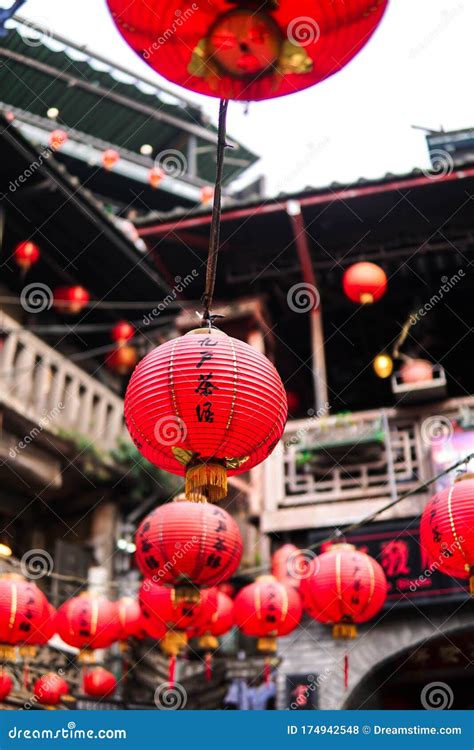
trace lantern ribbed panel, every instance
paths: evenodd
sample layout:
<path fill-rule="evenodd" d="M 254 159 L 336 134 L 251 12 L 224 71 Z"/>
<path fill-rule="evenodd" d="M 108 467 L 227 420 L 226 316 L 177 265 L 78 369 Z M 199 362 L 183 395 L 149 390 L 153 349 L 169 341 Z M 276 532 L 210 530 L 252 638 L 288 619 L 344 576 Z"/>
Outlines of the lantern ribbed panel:
<path fill-rule="evenodd" d="M 34 582 L 25 580 L 16 576 L 0 578 L 0 643 L 13 645 L 23 643 L 31 643 L 30 638 L 34 638 L 38 627 L 41 623 L 45 611 L 46 599 Z"/>
<path fill-rule="evenodd" d="M 427 565 L 435 565 L 439 570 L 448 575 L 460 578 L 469 578 L 469 569 L 474 567 L 474 479 L 462 479 L 449 488 L 444 489 L 431 498 L 423 511 L 420 528 L 420 535 L 421 547 L 427 558 Z"/>
<path fill-rule="evenodd" d="M 60 702 L 62 695 L 67 695 L 69 691 L 69 687 L 66 681 L 54 672 L 50 672 L 37 680 L 34 685 L 34 695 L 40 704 L 49 705 L 56 705 Z"/>
<path fill-rule="evenodd" d="M 347 550 L 336 551 L 336 544 L 334 550 L 323 553 L 312 562 L 313 574 L 301 581 L 300 592 L 305 610 L 313 619 L 326 624 L 335 624 L 346 621 L 356 623 L 366 622 L 376 615 L 384 604 L 387 594 L 387 583 L 384 571 L 377 561 L 363 552 Z"/>
<path fill-rule="evenodd" d="M 269 636 L 284 636 L 293 631 L 299 624 L 302 612 L 302 606 L 299 594 L 293 588 L 288 587 L 269 576 L 265 576 L 242 589 L 234 600 L 234 619 L 236 624 L 243 633 L 248 636 L 262 638 Z"/>
<path fill-rule="evenodd" d="M 269 454 L 281 437 L 287 416 L 286 395 L 278 373 L 266 357 L 245 343 L 221 334 L 189 334 L 159 346 L 144 358 L 135 369 L 128 386 L 125 401 L 125 417 L 130 434 L 140 452 L 149 460 L 164 470 L 183 475 L 186 468 L 177 460 L 172 449 L 180 448 L 195 453 L 204 460 L 247 459 L 240 468 L 228 468 L 228 475 L 241 473 L 262 462 Z"/>
<path fill-rule="evenodd" d="M 186 631 L 192 628 L 199 627 L 202 621 L 206 621 L 211 618 L 217 607 L 217 592 L 214 588 L 201 591 L 200 602 L 177 601 L 173 590 L 157 584 L 146 578 L 141 587 L 139 593 L 139 600 L 143 615 L 144 627 L 149 636 L 160 640 L 168 630 Z"/>
<path fill-rule="evenodd" d="M 215 610 L 207 620 L 204 620 L 200 626 L 193 629 L 189 634 L 190 637 L 196 637 L 208 634 L 218 637 L 228 632 L 232 627 L 234 623 L 234 602 L 224 592 L 216 591 L 217 599 Z"/>
<path fill-rule="evenodd" d="M 192 503 L 184 501 L 166 504 L 157 508 L 141 522 L 136 535 L 136 555 L 137 563 L 144 576 L 153 578 L 156 583 L 169 584 L 190 581 L 197 586 L 213 586 L 232 576 L 239 566 L 242 555 L 243 545 L 239 529 L 233 518 L 223 509 L 207 503 Z"/>
<path fill-rule="evenodd" d="M 111 695 L 115 692 L 117 685 L 117 681 L 114 675 L 104 668 L 99 667 L 97 668 L 90 669 L 85 673 L 83 682 L 85 694 L 91 697 L 100 698 Z"/>
<path fill-rule="evenodd" d="M 119 640 L 126 640 L 131 637 L 140 636 L 142 629 L 142 616 L 139 602 L 131 597 L 123 597 L 116 603 L 120 629 L 119 636 Z"/>
<path fill-rule="evenodd" d="M 345 272 L 343 278 L 343 286 L 344 292 L 348 298 L 352 301 L 360 304 L 366 302 L 375 302 L 385 295 L 387 287 L 387 278 L 383 269 L 375 264 L 368 262 L 360 262 L 349 267 Z"/>
<path fill-rule="evenodd" d="M 280 0 L 271 12 L 271 2 L 249 3 L 247 12 L 255 18 L 255 24 L 247 29 L 245 37 L 234 37 L 235 28 L 218 30 L 221 37 L 226 32 L 226 45 L 232 45 L 237 49 L 240 41 L 250 48 L 253 57 L 262 58 L 271 75 L 233 77 L 224 73 L 222 67 L 208 76 L 209 64 L 216 62 L 216 54 L 207 56 L 212 50 L 209 33 L 221 15 L 246 4 L 235 4 L 222 0 L 199 4 L 197 8 L 190 0 L 158 0 L 152 4 L 139 0 L 108 0 L 108 5 L 118 29 L 132 49 L 159 74 L 176 84 L 205 95 L 250 101 L 287 95 L 316 84 L 344 67 L 366 43 L 379 23 L 388 0 L 348 0 L 336 3 L 332 0 Z M 304 57 L 308 64 L 299 72 L 288 72 L 275 61 L 273 26 L 277 27 L 276 36 L 283 42 L 295 44 L 296 54 Z M 205 75 L 188 70 L 195 51 L 206 50 Z"/>
<path fill-rule="evenodd" d="M 96 649 L 108 647 L 119 638 L 120 628 L 116 604 L 101 596 L 84 594 L 67 601 L 59 608 L 56 619 L 56 629 L 61 638 L 67 643 L 80 649 Z"/>

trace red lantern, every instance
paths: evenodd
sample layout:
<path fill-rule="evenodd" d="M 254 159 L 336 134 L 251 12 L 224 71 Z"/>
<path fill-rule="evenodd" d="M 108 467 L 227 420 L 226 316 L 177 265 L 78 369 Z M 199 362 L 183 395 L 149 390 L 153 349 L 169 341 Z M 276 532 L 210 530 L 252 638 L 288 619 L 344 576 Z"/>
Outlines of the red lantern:
<path fill-rule="evenodd" d="M 124 597 L 117 601 L 117 607 L 120 629 L 119 640 L 123 642 L 132 637 L 140 636 L 143 628 L 142 615 L 139 602 L 131 597 Z"/>
<path fill-rule="evenodd" d="M 200 191 L 200 200 L 202 205 L 208 205 L 213 202 L 214 196 L 214 188 L 209 186 L 203 186 Z"/>
<path fill-rule="evenodd" d="M 244 472 L 263 461 L 272 451 L 282 435 L 287 414 L 286 396 L 279 374 L 265 356 L 248 345 L 215 330 L 200 329 L 157 347 L 140 362 L 130 379 L 125 398 L 125 415 L 128 429 L 137 447 L 146 458 L 159 467 L 174 474 L 186 474 L 186 495 L 189 500 L 204 495 L 211 501 L 218 501 L 227 495 L 227 476 Z"/>
<path fill-rule="evenodd" d="M 148 177 L 148 181 L 151 187 L 155 189 L 160 185 L 163 180 L 165 176 L 164 172 L 160 169 L 155 167 L 149 170 Z"/>
<path fill-rule="evenodd" d="M 0 701 L 4 701 L 10 693 L 13 687 L 13 681 L 10 675 L 7 671 L 0 667 Z"/>
<path fill-rule="evenodd" d="M 34 695 L 38 702 L 43 705 L 58 705 L 64 695 L 67 695 L 69 691 L 69 687 L 66 681 L 58 675 L 52 672 L 45 674 L 37 680 L 34 685 Z"/>
<path fill-rule="evenodd" d="M 299 411 L 300 405 L 300 398 L 297 392 L 287 390 L 286 393 L 288 405 L 288 410 L 291 415 Z"/>
<path fill-rule="evenodd" d="M 124 376 L 130 373 L 135 367 L 138 361 L 138 355 L 135 347 L 131 346 L 120 345 L 107 356 L 106 361 L 107 367 L 120 376 Z"/>
<path fill-rule="evenodd" d="M 290 94 L 316 84 L 343 68 L 366 43 L 381 20 L 388 0 L 354 0 L 350 3 L 336 3 L 332 0 L 321 0 L 316 4 L 311 0 L 267 0 L 244 3 L 238 1 L 218 0 L 195 7 L 175 0 L 157 2 L 151 7 L 143 0 L 108 0 L 109 9 L 119 30 L 129 45 L 156 71 L 172 82 L 199 93 L 226 99 L 259 100 Z"/>
<path fill-rule="evenodd" d="M 56 310 L 63 314 L 78 314 L 86 307 L 90 300 L 89 292 L 84 288 L 78 285 L 74 286 L 66 287 L 59 287 L 54 291 L 53 300 L 53 304 Z"/>
<path fill-rule="evenodd" d="M 216 651 L 219 645 L 218 637 L 223 635 L 231 629 L 234 623 L 233 609 L 234 605 L 232 599 L 217 589 L 217 597 L 215 610 L 210 618 L 188 632 L 188 636 L 194 638 L 199 638 L 197 646 L 205 651 L 205 671 L 206 679 L 210 680 L 212 677 L 212 651 Z"/>
<path fill-rule="evenodd" d="M 120 637 L 120 626 L 116 604 L 99 595 L 90 592 L 86 592 L 65 602 L 58 610 L 56 621 L 57 632 L 66 643 L 79 649 L 84 652 L 83 658 L 89 658 L 89 651 L 94 649 L 107 648 Z"/>
<path fill-rule="evenodd" d="M 15 247 L 14 256 L 15 261 L 19 267 L 26 271 L 40 259 L 40 251 L 38 246 L 34 243 L 30 241 L 25 241 L 20 243 Z"/>
<path fill-rule="evenodd" d="M 465 474 L 456 481 L 453 486 L 444 489 L 431 498 L 423 511 L 420 528 L 420 534 L 421 546 L 428 559 L 429 564 L 447 575 L 459 578 L 470 578 L 470 593 L 474 595 L 474 474 Z"/>
<path fill-rule="evenodd" d="M 49 145 L 52 150 L 60 150 L 65 143 L 66 143 L 68 139 L 68 134 L 64 130 L 56 129 L 50 133 L 49 140 Z"/>
<path fill-rule="evenodd" d="M 229 582 L 227 581 L 228 582 L 224 582 L 217 585 L 217 589 L 231 599 L 233 599 L 235 595 L 235 586 Z"/>
<path fill-rule="evenodd" d="M 184 501 L 168 503 L 158 507 L 141 522 L 136 535 L 136 554 L 137 564 L 144 576 L 153 578 L 156 582 L 175 586 L 178 590 L 178 599 L 182 595 L 186 598 L 199 599 L 198 586 L 214 586 L 232 576 L 238 568 L 242 556 L 243 544 L 239 529 L 233 518 L 221 508 L 205 503 L 192 503 Z"/>
<path fill-rule="evenodd" d="M 135 330 L 132 324 L 127 321 L 123 320 L 117 323 L 113 328 L 111 334 L 112 340 L 120 344 L 126 343 L 128 341 L 133 338 L 135 334 Z"/>
<path fill-rule="evenodd" d="M 277 637 L 288 635 L 298 626 L 302 613 L 302 605 L 299 595 L 293 588 L 287 587 L 272 576 L 261 576 L 253 583 L 248 585 L 241 590 L 234 601 L 234 615 L 235 623 L 245 635 L 258 638 L 257 648 L 261 651 L 267 653 L 274 653 L 277 649 Z"/>
<path fill-rule="evenodd" d="M 56 632 L 56 609 L 43 597 L 42 613 L 40 619 L 35 625 L 34 629 L 30 636 L 24 639 L 24 643 L 33 646 L 32 647 L 46 645 Z M 34 655 L 35 651 L 30 653 Z"/>
<path fill-rule="evenodd" d="M 370 262 L 359 262 L 349 267 L 345 272 L 343 278 L 343 288 L 346 295 L 351 301 L 362 304 L 370 304 L 377 301 L 384 296 L 387 288 L 387 278 L 383 269 L 375 264 Z"/>
<path fill-rule="evenodd" d="M 0 644 L 7 644 L 6 648 L 1 647 L 5 658 L 14 658 L 14 651 L 8 647 L 27 642 L 32 635 L 44 616 L 45 598 L 34 582 L 26 580 L 15 574 L 8 574 L 0 578 Z"/>
<path fill-rule="evenodd" d="M 117 687 L 117 681 L 114 675 L 110 672 L 100 667 L 89 670 L 84 674 L 83 687 L 85 694 L 94 698 L 102 698 L 110 696 L 114 693 Z"/>
<path fill-rule="evenodd" d="M 102 155 L 102 163 L 103 167 L 107 170 L 112 170 L 119 160 L 120 156 L 116 150 L 112 149 L 106 149 Z"/>
<path fill-rule="evenodd" d="M 301 579 L 307 574 L 308 564 L 303 553 L 294 544 L 285 544 L 272 555 L 272 573 L 275 578 L 287 586 L 291 586 L 298 590 L 300 586 Z"/>
<path fill-rule="evenodd" d="M 401 379 L 404 384 L 413 384 L 432 381 L 433 379 L 433 367 L 430 361 L 422 359 L 410 359 L 404 363 L 400 370 Z"/>
<path fill-rule="evenodd" d="M 327 551 L 320 555 L 311 563 L 312 575 L 302 579 L 300 589 L 305 609 L 310 616 L 320 622 L 333 625 L 333 638 L 355 638 L 357 634 L 356 623 L 367 622 L 379 612 L 385 602 L 387 594 L 387 582 L 383 569 L 376 560 L 349 544 L 333 544 Z"/>

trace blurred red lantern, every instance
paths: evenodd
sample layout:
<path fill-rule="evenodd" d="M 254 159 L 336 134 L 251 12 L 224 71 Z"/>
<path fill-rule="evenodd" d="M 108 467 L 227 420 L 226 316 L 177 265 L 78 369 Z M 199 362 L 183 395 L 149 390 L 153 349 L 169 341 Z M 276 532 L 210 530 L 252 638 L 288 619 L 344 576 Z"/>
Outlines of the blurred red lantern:
<path fill-rule="evenodd" d="M 235 594 L 235 586 L 229 582 L 225 582 L 217 584 L 217 589 L 224 594 L 230 598 L 233 599 Z"/>
<path fill-rule="evenodd" d="M 200 191 L 200 200 L 203 205 L 208 205 L 213 202 L 214 196 L 214 188 L 209 186 L 203 186 Z"/>
<path fill-rule="evenodd" d="M 163 180 L 165 176 L 164 172 L 160 169 L 156 167 L 149 170 L 148 177 L 148 181 L 151 187 L 155 189 L 160 185 Z"/>
<path fill-rule="evenodd" d="M 32 632 L 24 641 L 25 644 L 30 644 L 32 647 L 46 645 L 56 632 L 55 628 L 56 612 L 55 608 L 44 598 L 41 615 Z M 30 652 L 33 656 L 35 651 Z"/>
<path fill-rule="evenodd" d="M 248 585 L 241 590 L 234 601 L 234 615 L 235 623 L 245 635 L 258 638 L 257 646 L 260 651 L 273 654 L 277 649 L 277 637 L 288 635 L 298 626 L 302 613 L 302 604 L 298 593 L 292 588 L 288 587 L 276 580 L 275 576 L 261 576 L 253 583 Z"/>
<path fill-rule="evenodd" d="M 176 586 L 179 599 L 182 595 L 186 598 L 199 599 L 198 587 L 214 586 L 232 576 L 238 568 L 242 556 L 243 544 L 239 529 L 235 521 L 226 511 L 211 504 L 181 501 L 168 503 L 158 507 L 141 522 L 136 535 L 136 554 L 137 564 L 144 576 L 153 578 L 158 583 Z"/>
<path fill-rule="evenodd" d="M 459 578 L 469 578 L 471 592 L 474 596 L 474 474 L 464 474 L 450 487 L 444 489 L 432 497 L 427 504 L 421 517 L 420 534 L 421 547 L 427 557 L 429 565 L 436 565 L 436 568 L 447 575 Z"/>
<path fill-rule="evenodd" d="M 383 569 L 376 560 L 349 544 L 334 544 L 311 562 L 312 575 L 302 579 L 300 587 L 304 608 L 311 617 L 320 622 L 333 625 L 333 638 L 355 638 L 357 634 L 356 623 L 367 622 L 379 612 L 385 602 L 387 594 L 387 582 Z"/>
<path fill-rule="evenodd" d="M 102 698 L 110 696 L 114 693 L 117 687 L 117 681 L 114 675 L 109 671 L 101 667 L 97 667 L 89 670 L 85 673 L 83 681 L 83 688 L 86 695 L 95 698 Z"/>
<path fill-rule="evenodd" d="M 0 578 L 0 642 L 5 658 L 14 658 L 14 652 L 9 647 L 27 642 L 34 634 L 44 615 L 45 597 L 33 581 L 26 580 L 15 574 L 6 574 Z"/>
<path fill-rule="evenodd" d="M 294 413 L 298 412 L 300 405 L 300 397 L 296 392 L 287 390 L 286 393 L 288 405 L 288 410 L 290 414 L 294 414 Z"/>
<path fill-rule="evenodd" d="M 200 93 L 225 99 L 256 100 L 286 95 L 316 84 L 339 70 L 351 60 L 366 43 L 380 21 L 388 0 L 355 0 L 349 4 L 335 3 L 331 0 L 321 0 L 316 4 L 311 0 L 264 0 L 260 3 L 219 0 L 183 11 L 178 0 L 156 2 L 151 9 L 144 0 L 108 0 L 108 5 L 118 29 L 131 47 L 156 71 L 174 83 Z M 176 28 L 178 14 L 183 28 Z M 170 27 L 177 31 L 169 36 Z"/>
<path fill-rule="evenodd" d="M 414 384 L 433 380 L 433 368 L 432 363 L 427 360 L 421 359 L 410 359 L 403 364 L 400 370 L 401 379 L 404 384 Z"/>
<path fill-rule="evenodd" d="M 110 148 L 105 150 L 102 155 L 102 163 L 103 167 L 107 170 L 111 171 L 120 159 L 119 153 L 115 150 Z"/>
<path fill-rule="evenodd" d="M 58 705 L 64 695 L 67 695 L 69 691 L 69 687 L 66 681 L 55 673 L 51 672 L 44 675 L 37 680 L 34 685 L 34 695 L 38 702 L 43 705 Z"/>
<path fill-rule="evenodd" d="M 307 574 L 308 568 L 308 563 L 302 551 L 292 544 L 285 544 L 272 555 L 272 574 L 278 581 L 299 590 L 301 579 Z"/>
<path fill-rule="evenodd" d="M 129 432 L 136 446 L 145 457 L 160 468 L 175 474 L 186 474 L 186 496 L 190 501 L 203 495 L 212 501 L 218 501 L 227 495 L 227 476 L 244 472 L 263 461 L 272 451 L 282 435 L 287 414 L 286 395 L 278 373 L 266 357 L 245 343 L 214 330 L 199 329 L 156 348 L 139 363 L 130 380 L 125 397 L 125 416 Z"/>
<path fill-rule="evenodd" d="M 84 288 L 78 285 L 74 286 L 64 287 L 57 288 L 54 292 L 53 299 L 53 304 L 56 310 L 63 314 L 78 314 L 86 307 L 90 300 L 89 292 Z"/>
<path fill-rule="evenodd" d="M 90 650 L 106 648 L 119 638 L 120 628 L 118 613 L 116 604 L 101 596 L 90 592 L 86 592 L 67 601 L 59 608 L 56 619 L 56 629 L 63 641 L 83 651 L 83 658 L 88 660 Z"/>
<path fill-rule="evenodd" d="M 107 367 L 120 376 L 124 376 L 130 373 L 135 367 L 138 361 L 138 354 L 136 348 L 133 346 L 120 345 L 107 356 L 106 361 Z"/>
<path fill-rule="evenodd" d="M 67 142 L 68 138 L 68 134 L 63 130 L 59 129 L 56 129 L 50 133 L 49 140 L 49 145 L 52 150 L 58 150 Z"/>
<path fill-rule="evenodd" d="M 127 321 L 121 320 L 114 326 L 112 330 L 111 335 L 112 340 L 120 344 L 127 342 L 135 336 L 135 329 L 133 325 Z"/>
<path fill-rule="evenodd" d="M 15 247 L 14 256 L 15 261 L 19 267 L 26 271 L 40 259 L 40 249 L 36 244 L 30 241 L 25 241 L 20 243 Z"/>
<path fill-rule="evenodd" d="M 0 667 L 0 701 L 4 701 L 10 693 L 13 687 L 13 681 L 10 675 L 7 671 Z"/>
<path fill-rule="evenodd" d="M 232 599 L 217 589 L 217 596 L 215 610 L 210 618 L 188 632 L 188 636 L 194 638 L 198 638 L 198 647 L 205 651 L 205 671 L 206 679 L 210 680 L 212 676 L 212 651 L 214 651 L 219 647 L 218 637 L 223 635 L 231 629 L 234 623 L 233 609 L 234 605 Z"/>
<path fill-rule="evenodd" d="M 377 301 L 384 296 L 387 288 L 387 278 L 383 269 L 374 263 L 368 262 L 359 262 L 349 267 L 345 272 L 343 278 L 343 287 L 345 295 L 352 301 L 361 304 L 369 304 Z"/>
<path fill-rule="evenodd" d="M 131 597 L 124 597 L 117 601 L 117 608 L 120 627 L 119 640 L 123 642 L 132 637 L 140 636 L 143 628 L 142 615 L 140 605 L 138 601 Z"/>

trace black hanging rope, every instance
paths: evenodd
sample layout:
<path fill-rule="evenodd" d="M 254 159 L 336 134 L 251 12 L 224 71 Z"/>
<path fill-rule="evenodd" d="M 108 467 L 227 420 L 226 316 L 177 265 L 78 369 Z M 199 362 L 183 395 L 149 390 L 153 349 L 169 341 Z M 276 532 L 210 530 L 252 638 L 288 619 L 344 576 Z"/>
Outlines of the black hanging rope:
<path fill-rule="evenodd" d="M 206 274 L 205 290 L 202 298 L 203 314 L 203 320 L 212 324 L 211 310 L 216 278 L 217 262 L 220 240 L 222 183 L 225 149 L 230 146 L 226 142 L 226 120 L 228 104 L 228 100 L 221 100 L 219 108 L 218 134 L 217 147 L 217 161 L 215 185 L 210 235 L 209 249 Z"/>

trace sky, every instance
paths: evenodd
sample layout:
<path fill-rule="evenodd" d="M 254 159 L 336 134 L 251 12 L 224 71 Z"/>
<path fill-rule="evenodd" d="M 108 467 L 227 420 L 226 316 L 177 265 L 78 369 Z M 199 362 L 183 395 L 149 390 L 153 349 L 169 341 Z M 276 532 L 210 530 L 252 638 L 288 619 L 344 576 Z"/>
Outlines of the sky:
<path fill-rule="evenodd" d="M 309 185 L 320 186 L 335 182 L 352 182 L 361 177 L 376 178 L 388 172 L 403 173 L 415 167 L 427 168 L 429 161 L 423 131 L 412 126 L 448 130 L 474 126 L 474 102 L 471 79 L 474 60 L 472 33 L 474 26 L 474 0 L 390 0 L 382 23 L 367 45 L 347 67 L 324 82 L 301 93 L 265 102 L 252 102 L 246 114 L 243 103 L 231 102 L 228 118 L 228 133 L 263 157 L 245 178 L 265 174 L 267 194 L 297 190 Z M 20 14 L 154 81 L 198 103 L 215 122 L 219 101 L 174 87 L 158 75 L 133 53 L 115 29 L 104 0 L 82 0 L 78 2 L 59 0 L 27 0 Z"/>

